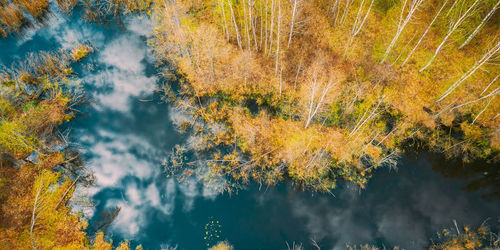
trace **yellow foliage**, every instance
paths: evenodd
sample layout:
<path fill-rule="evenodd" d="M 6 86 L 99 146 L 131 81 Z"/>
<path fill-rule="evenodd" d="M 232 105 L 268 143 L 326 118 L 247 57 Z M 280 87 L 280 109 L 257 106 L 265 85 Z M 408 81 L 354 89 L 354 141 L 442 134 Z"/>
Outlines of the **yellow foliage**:
<path fill-rule="evenodd" d="M 232 245 L 231 245 L 226 241 L 221 241 L 223 242 L 219 242 L 214 246 L 208 249 L 211 250 L 232 250 L 234 249 Z"/>
<path fill-rule="evenodd" d="M 120 244 L 116 249 L 117 250 L 128 250 L 130 249 L 129 244 L 129 243 L 130 242 L 126 241 L 121 243 Z"/>
<path fill-rule="evenodd" d="M 3 174 L 11 175 L 8 186 L 4 187 L 4 191 L 8 191 L 7 197 L 3 197 L 4 201 L 0 208 L 2 219 L 2 226 L 0 229 L 0 245 L 9 245 L 13 244 L 23 249 L 27 248 L 31 248 L 31 238 L 36 246 L 42 249 L 59 249 L 64 248 L 79 249 L 83 249 L 87 241 L 83 231 L 87 226 L 87 221 L 81 221 L 77 215 L 70 215 L 70 209 L 64 206 L 64 201 L 71 197 L 71 192 L 67 192 L 71 185 L 72 181 L 68 180 L 59 186 L 55 186 L 60 175 L 59 173 L 51 172 L 50 164 L 53 164 L 53 160 L 45 159 L 39 165 L 33 166 L 29 164 L 25 164 L 17 171 Z M 33 236 L 32 238 L 30 226 L 34 221 Z M 35 211 L 36 219 L 34 220 L 32 216 L 33 210 Z"/>
<path fill-rule="evenodd" d="M 86 57 L 89 53 L 93 52 L 93 48 L 91 46 L 82 44 L 79 44 L 76 48 L 71 51 L 71 54 L 74 61 L 77 62 Z"/>
<path fill-rule="evenodd" d="M 374 159 L 378 159 L 382 152 L 382 149 L 380 147 L 369 144 L 370 145 L 366 146 L 365 153 Z"/>
<path fill-rule="evenodd" d="M 471 143 L 456 144 L 456 150 L 484 158 L 497 152 L 486 149 L 485 135 L 489 135 L 493 149 L 498 148 L 497 133 L 491 133 L 499 124 L 500 119 L 494 119 L 499 103 L 480 99 L 487 84 L 495 75 L 487 72 L 498 72 L 498 65 L 484 65 L 485 72 L 475 71 L 471 78 L 446 99 L 435 101 L 457 80 L 495 43 L 478 37 L 495 37 L 499 29 L 487 28 L 491 34 L 483 32 L 476 38 L 478 45 L 461 49 L 447 45 L 428 70 L 419 70 L 425 65 L 447 30 L 446 20 L 439 19 L 432 27 L 414 54 L 408 54 L 418 38 L 428 26 L 410 23 L 393 46 L 384 63 L 380 63 L 395 31 L 394 22 L 399 16 L 401 5 L 368 4 L 355 0 L 345 14 L 333 9 L 334 0 L 301 1 L 296 13 L 292 1 L 277 2 L 257 0 L 250 6 L 240 1 L 179 0 L 175 2 L 165 2 L 157 0 L 153 7 L 153 18 L 158 21 L 153 45 L 158 58 L 167 60 L 174 64 L 181 77 L 181 95 L 190 97 L 191 107 L 208 123 L 207 130 L 212 131 L 211 124 L 226 124 L 229 130 L 213 135 L 207 148 L 236 143 L 239 149 L 249 157 L 248 162 L 233 160 L 225 166 L 213 164 L 213 173 L 227 174 L 237 179 L 247 181 L 250 177 L 272 185 L 286 174 L 301 184 L 325 187 L 333 185 L 332 175 L 363 185 L 372 169 L 385 163 L 394 164 L 398 148 L 407 138 L 416 136 L 426 141 L 430 147 L 438 149 L 449 148 L 462 139 L 471 139 Z M 432 22 L 439 1 L 433 0 L 422 5 L 414 18 L 426 23 Z M 455 136 L 442 131 L 442 125 L 451 127 L 460 139 L 455 141 L 443 137 Z M 365 158 L 370 158 L 372 166 L 365 166 Z M 358 13 L 367 16 L 359 21 Z M 360 22 L 364 25 L 355 32 Z M 455 129 L 458 122 L 463 124 Z"/>
<path fill-rule="evenodd" d="M 104 233 L 100 232 L 98 233 L 97 234 L 94 243 L 92 247 L 92 250 L 111 250 L 112 248 L 112 242 L 108 242 L 104 240 Z"/>

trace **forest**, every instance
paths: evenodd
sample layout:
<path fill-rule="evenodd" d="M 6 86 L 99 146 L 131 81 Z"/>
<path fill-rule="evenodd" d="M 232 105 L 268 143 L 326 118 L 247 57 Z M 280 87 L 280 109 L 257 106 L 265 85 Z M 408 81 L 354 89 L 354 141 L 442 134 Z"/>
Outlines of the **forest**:
<path fill-rule="evenodd" d="M 334 188 L 337 180 L 342 179 L 364 186 L 374 169 L 382 166 L 393 167 L 405 146 L 412 144 L 468 161 L 484 159 L 498 163 L 499 142 L 499 102 L 494 101 L 498 94 L 499 56 L 498 1 L 278 1 L 164 1 L 155 4 L 154 17 L 158 23 L 153 44 L 158 58 L 174 64 L 176 68 L 165 71 L 165 77 L 179 77 L 177 93 L 168 94 L 179 106 L 195 117 L 194 122 L 181 125 L 202 135 L 213 155 L 212 169 L 215 175 L 230 176 L 243 184 L 252 179 L 267 186 L 289 177 L 299 186 L 324 191 Z M 171 86 L 165 91 L 173 92 Z"/>
<path fill-rule="evenodd" d="M 124 15 L 144 12 L 152 21 L 154 36 L 148 40 L 165 83 L 161 86 L 162 92 L 173 106 L 189 117 L 176 125 L 177 129 L 200 140 L 196 149 L 177 147 L 172 151 L 165 171 L 180 181 L 198 174 L 194 162 L 185 162 L 189 155 L 197 155 L 211 171 L 206 182 L 225 180 L 222 190 L 232 194 L 252 182 L 268 187 L 287 181 L 302 190 L 331 193 L 339 183 L 349 182 L 363 189 L 377 168 L 396 168 L 400 155 L 409 150 L 432 151 L 466 163 L 479 160 L 493 164 L 500 162 L 500 102 L 496 98 L 500 93 L 500 0 L 143 0 L 122 0 L 100 1 L 56 0 L 57 8 L 70 16 L 73 9 L 81 7 L 88 22 L 119 19 Z M 91 237 L 85 235 L 88 223 L 66 206 L 76 185 L 92 185 L 92 177 L 78 174 L 85 164 L 57 128 L 78 116 L 77 107 L 86 103 L 85 92 L 75 83 L 73 67 L 95 51 L 91 43 L 81 43 L 68 50 L 32 54 L 26 59 L 0 69 L 0 249 L 113 249 L 113 243 L 101 232 Z M 53 2 L 47 1 L 0 0 L 0 37 L 19 36 L 28 26 L 42 26 Z M 499 240 L 494 241 L 487 226 L 472 229 L 466 228 L 464 234 L 448 234 L 429 248 L 434 249 L 476 249 L 487 246 L 498 247 Z M 229 242 L 222 241 L 210 249 L 233 249 Z M 129 249 L 128 242 L 121 242 L 117 249 Z M 378 249 L 367 245 L 359 249 Z"/>

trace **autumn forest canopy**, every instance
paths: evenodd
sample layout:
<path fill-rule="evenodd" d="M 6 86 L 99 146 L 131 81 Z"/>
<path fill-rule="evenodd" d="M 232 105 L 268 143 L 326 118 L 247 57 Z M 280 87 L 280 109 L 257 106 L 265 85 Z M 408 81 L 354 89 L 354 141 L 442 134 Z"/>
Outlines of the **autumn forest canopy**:
<path fill-rule="evenodd" d="M 465 163 L 480 160 L 494 165 L 500 162 L 500 23 L 500 0 L 118 0 L 100 1 L 56 0 L 0 0 L 0 36 L 6 38 L 20 36 L 27 27 L 42 26 L 52 7 L 70 15 L 74 9 L 81 10 L 86 21 L 107 23 L 120 20 L 123 15 L 140 14 L 150 18 L 154 33 L 147 44 L 153 51 L 162 81 L 161 92 L 185 119 L 174 121 L 176 129 L 195 138 L 196 147 L 187 148 L 175 146 L 163 171 L 180 181 L 201 174 L 207 183 L 218 183 L 221 191 L 233 193 L 252 182 L 269 187 L 281 182 L 289 182 L 300 189 L 316 192 L 331 192 L 342 181 L 364 188 L 377 168 L 396 168 L 401 155 L 408 151 L 432 151 Z M 101 232 L 90 240 L 84 231 L 88 223 L 66 206 L 76 185 L 92 185 L 92 177 L 81 174 L 84 163 L 57 128 L 79 115 L 78 106 L 86 102 L 85 92 L 75 79 L 73 68 L 95 51 L 92 42 L 80 42 L 71 49 L 29 55 L 26 59 L 0 69 L 0 248 L 39 249 L 111 249 L 112 245 Z M 435 249 L 477 248 L 490 243 L 488 229 L 484 226 L 449 237 L 449 241 L 433 245 Z M 222 241 L 212 249 L 231 249 L 229 243 Z M 200 163 L 207 167 L 208 173 L 198 171 Z M 119 248 L 128 249 L 128 242 L 123 242 Z M 500 197 L 498 188 L 492 195 Z"/>
<path fill-rule="evenodd" d="M 184 125 L 194 126 L 196 133 L 203 133 L 207 144 L 216 147 L 213 166 L 214 173 L 246 182 L 251 179 L 270 185 L 286 177 L 305 187 L 321 190 L 333 189 L 337 180 L 344 179 L 363 186 L 374 169 L 381 166 L 393 166 L 405 145 L 416 142 L 428 148 L 468 161 L 479 158 L 498 161 L 499 139 L 498 128 L 499 102 L 494 101 L 498 93 L 499 57 L 498 1 L 340 1 L 279 1 L 159 1 L 155 6 L 154 19 L 159 23 L 155 30 L 154 48 L 158 57 L 175 64 L 174 72 L 180 79 L 180 96 L 174 97 L 179 106 L 199 118 L 203 122 Z"/>

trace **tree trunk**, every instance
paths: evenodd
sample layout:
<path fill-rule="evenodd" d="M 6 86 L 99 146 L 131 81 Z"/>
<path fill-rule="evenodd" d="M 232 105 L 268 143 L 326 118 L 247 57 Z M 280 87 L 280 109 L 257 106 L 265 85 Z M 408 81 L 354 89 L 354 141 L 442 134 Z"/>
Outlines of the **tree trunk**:
<path fill-rule="evenodd" d="M 403 22 L 403 16 L 406 5 L 406 4 L 408 0 L 405 0 L 401 13 L 400 20 L 398 26 L 397 31 L 390 44 L 386 50 L 384 55 L 383 58 L 380 63 L 383 63 L 387 58 L 390 52 L 395 45 L 400 36 L 408 23 L 409 23 L 417 9 L 418 9 L 423 2 L 425 0 L 415 0 L 410 6 L 410 7 L 409 11 Z"/>
<path fill-rule="evenodd" d="M 460 49 L 461 49 L 466 45 L 476 36 L 479 31 L 491 17 L 500 6 L 500 0 L 499 0 L 493 8 L 485 17 L 475 30 L 473 32 L 467 39 L 459 48 Z"/>
<path fill-rule="evenodd" d="M 473 74 L 483 65 L 491 59 L 496 53 L 500 51 L 500 42 L 496 42 L 498 43 L 484 55 L 483 56 L 480 60 L 476 62 L 474 66 L 469 70 L 456 82 L 451 86 L 449 88 L 438 100 L 439 101 L 443 100 L 445 98 L 459 86 L 467 79 Z"/>
<path fill-rule="evenodd" d="M 296 13 L 297 7 L 297 0 L 294 0 L 294 3 L 292 13 L 292 17 L 291 21 L 289 37 L 288 42 L 288 47 L 290 46 L 293 34 L 294 25 Z"/>
<path fill-rule="evenodd" d="M 281 15 L 281 7 L 280 0 L 278 0 L 278 17 L 277 34 L 277 47 L 276 51 L 275 68 L 275 74 L 279 73 L 278 72 L 279 57 L 280 49 L 280 33 Z"/>
<path fill-rule="evenodd" d="M 234 11 L 232 7 L 232 3 L 228 0 L 229 2 L 229 4 L 231 12 L 231 16 L 234 24 L 237 40 L 238 45 L 241 50 L 242 48 L 241 39 L 239 33 L 238 26 L 235 18 Z"/>
<path fill-rule="evenodd" d="M 463 13 L 455 23 L 452 23 L 452 26 L 443 40 L 439 46 L 438 46 L 433 55 L 426 65 L 420 70 L 420 72 L 424 71 L 426 68 L 430 66 L 435 59 L 437 55 L 440 51 L 453 32 L 460 26 L 465 19 L 469 16 L 469 12 L 476 6 L 479 1 L 480 0 L 476 0 L 467 10 L 465 13 Z"/>
<path fill-rule="evenodd" d="M 403 63 L 402 63 L 401 67 L 403 67 L 407 62 L 415 51 L 426 35 L 434 23 L 441 12 L 444 8 L 448 1 L 449 0 L 445 0 L 445 1 L 442 6 L 437 13 L 419 40 L 407 57 Z"/>
<path fill-rule="evenodd" d="M 270 26 L 269 43 L 269 55 L 271 55 L 272 51 L 272 39 L 273 35 L 274 19 L 274 0 L 272 0 L 271 11 L 271 22 Z"/>

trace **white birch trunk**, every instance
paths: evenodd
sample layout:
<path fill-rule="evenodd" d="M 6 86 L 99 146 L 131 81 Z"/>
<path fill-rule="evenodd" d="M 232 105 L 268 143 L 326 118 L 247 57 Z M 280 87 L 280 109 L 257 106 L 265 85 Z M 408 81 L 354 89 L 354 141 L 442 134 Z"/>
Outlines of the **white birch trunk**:
<path fill-rule="evenodd" d="M 41 174 L 40 177 L 40 182 L 35 199 L 33 206 L 32 216 L 31 220 L 30 233 L 31 242 L 33 249 L 37 250 L 37 248 L 34 241 L 34 233 L 33 233 L 36 221 L 38 207 L 39 203 L 38 205 L 39 196 L 41 192 L 43 180 L 43 176 Z"/>
<path fill-rule="evenodd" d="M 374 0 L 372 0 L 368 9 L 363 19 L 361 16 L 362 10 L 364 6 L 364 0 L 363 0 L 358 10 L 358 11 L 352 30 L 351 29 L 351 34 L 347 44 L 346 43 L 346 48 L 344 53 L 344 57 L 347 57 L 347 52 L 351 45 L 354 39 L 359 33 L 362 29 L 366 20 L 369 15 L 374 2 Z M 354 48 L 351 49 L 354 50 Z"/>
<path fill-rule="evenodd" d="M 233 21 L 236 34 L 237 40 L 238 45 L 241 50 L 242 48 L 241 40 L 240 36 L 237 23 L 235 18 L 234 11 L 232 7 L 232 3 L 228 0 L 229 2 L 229 4 L 231 12 L 231 16 Z"/>
<path fill-rule="evenodd" d="M 296 12 L 297 8 L 297 0 L 294 0 L 294 3 L 292 13 L 292 17 L 291 21 L 289 37 L 288 42 L 288 47 L 290 46 L 293 34 L 294 25 L 295 21 Z"/>
<path fill-rule="evenodd" d="M 416 45 L 414 46 L 412 50 L 409 54 L 405 60 L 402 64 L 401 67 L 403 67 L 407 62 L 420 44 L 426 35 L 429 31 L 432 26 L 446 5 L 448 1 L 449 0 L 445 0 L 445 1 L 433 19 L 423 34 L 420 38 Z"/>
<path fill-rule="evenodd" d="M 459 49 L 461 49 L 465 46 L 476 36 L 479 31 L 491 17 L 496 11 L 500 6 L 500 0 L 499 0 L 493 8 L 485 17 L 475 30 L 473 32 L 466 40 L 462 45 L 460 45 Z"/>
<path fill-rule="evenodd" d="M 403 19 L 403 14 L 408 0 L 405 0 L 405 2 L 402 9 L 400 19 L 396 33 L 390 44 L 386 50 L 384 55 L 383 58 L 380 63 L 383 63 L 387 58 L 390 52 L 395 45 L 400 36 L 408 23 L 409 23 L 416 11 L 421 5 L 424 1 L 425 0 L 416 0 L 411 3 L 409 11 L 407 15 L 404 19 L 404 22 Z"/>
<path fill-rule="evenodd" d="M 272 39 L 273 35 L 274 21 L 274 0 L 272 0 L 271 9 L 271 22 L 270 26 L 269 43 L 269 55 L 271 55 L 272 51 Z"/>
<path fill-rule="evenodd" d="M 277 45 L 275 61 L 275 74 L 279 73 L 278 72 L 279 57 L 280 49 L 280 33 L 281 15 L 281 7 L 280 0 L 278 0 L 278 17 L 277 34 Z"/>
<path fill-rule="evenodd" d="M 500 72 L 487 86 L 482 92 L 480 95 L 483 95 L 496 80 L 500 77 Z"/>
<path fill-rule="evenodd" d="M 346 5 L 344 9 L 344 11 L 342 17 L 340 21 L 341 25 L 343 23 L 347 14 L 349 8 L 350 0 L 347 0 Z"/>
<path fill-rule="evenodd" d="M 250 20 L 252 27 L 252 31 L 254 39 L 254 45 L 256 50 L 258 50 L 258 44 L 256 34 L 256 22 L 255 18 L 252 18 L 252 14 L 253 4 L 252 5 L 251 0 L 249 0 L 249 6 Z"/>
<path fill-rule="evenodd" d="M 475 122 L 484 111 L 488 108 L 491 103 L 495 98 L 497 96 L 493 96 L 488 102 L 486 106 L 482 109 L 480 113 L 478 113 L 478 114 L 472 122 L 473 125 Z"/>
<path fill-rule="evenodd" d="M 479 0 L 476 0 L 467 10 L 467 11 L 460 16 L 456 22 L 452 24 L 451 28 L 448 30 L 447 34 L 441 43 L 436 49 L 433 55 L 426 65 L 421 69 L 420 68 L 420 73 L 430 66 L 435 59 L 437 55 L 440 51 L 451 35 L 462 23 L 469 15 L 469 14 L 474 7 L 478 4 Z"/>
<path fill-rule="evenodd" d="M 491 59 L 494 55 L 500 51 L 500 42 L 496 42 L 498 43 L 484 55 L 483 56 L 480 60 L 476 62 L 474 66 L 470 69 L 457 81 L 451 86 L 448 89 L 438 100 L 439 101 L 443 100 L 445 98 L 450 94 L 459 86 L 473 74 L 482 66 Z"/>
<path fill-rule="evenodd" d="M 222 11 L 222 15 L 224 27 L 226 34 L 226 40 L 229 41 L 229 31 L 228 26 L 226 20 L 224 5 L 224 1 L 222 0 L 220 2 L 221 9 Z"/>
<path fill-rule="evenodd" d="M 308 116 L 305 126 L 305 128 L 307 128 L 321 107 L 324 102 L 324 100 L 329 91 L 336 83 L 331 82 L 324 88 L 321 96 L 317 103 L 314 105 L 314 101 L 315 97 L 316 89 L 317 78 L 316 77 L 313 83 L 313 88 L 311 93 L 311 97 L 309 109 Z M 314 110 L 313 107 L 313 105 L 314 106 Z"/>

